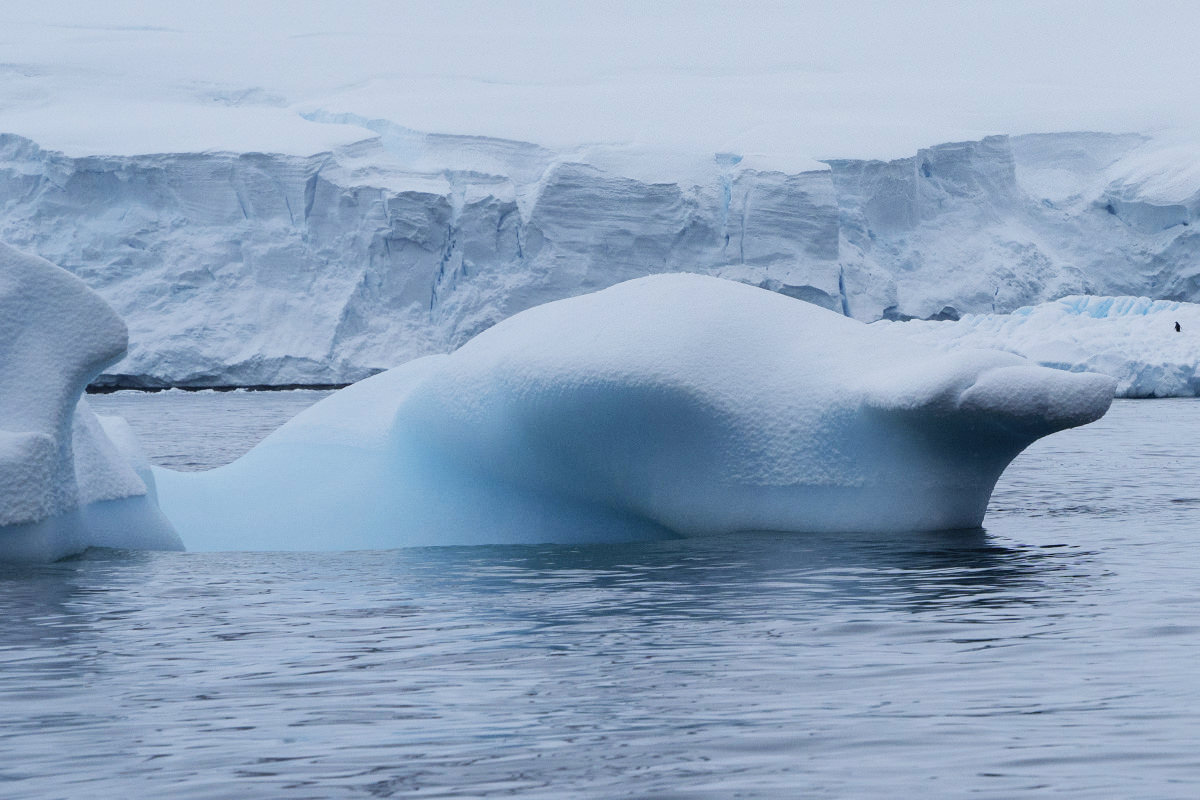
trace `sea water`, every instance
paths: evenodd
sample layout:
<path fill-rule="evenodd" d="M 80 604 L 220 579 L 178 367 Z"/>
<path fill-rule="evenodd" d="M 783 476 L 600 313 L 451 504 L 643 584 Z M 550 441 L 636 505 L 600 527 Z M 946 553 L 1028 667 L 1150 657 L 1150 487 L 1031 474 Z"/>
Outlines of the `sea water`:
<path fill-rule="evenodd" d="M 1200 470 L 1200 401 L 1119 401 L 1101 422 L 1044 439 L 1016 460 L 998 485 L 983 531 L 900 535 L 745 534 L 639 545 L 440 548 L 351 553 L 160 554 L 101 551 L 54 565 L 0 571 L 0 798 L 640 797 L 1194 797 L 1200 795 Z M 163 394 L 92 397 L 97 412 L 125 414 L 158 461 L 194 469 L 232 458 L 316 396 L 310 393 Z"/>

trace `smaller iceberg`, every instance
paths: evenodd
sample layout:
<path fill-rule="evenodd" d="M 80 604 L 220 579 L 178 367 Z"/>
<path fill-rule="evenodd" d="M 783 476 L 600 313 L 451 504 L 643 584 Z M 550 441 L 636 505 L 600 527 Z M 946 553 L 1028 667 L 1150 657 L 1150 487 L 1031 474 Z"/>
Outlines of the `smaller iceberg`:
<path fill-rule="evenodd" d="M 1113 297 L 1074 295 L 1050 302 L 1018 309 L 1010 314 L 966 315 L 954 322 L 879 322 L 872 324 L 909 341 L 948 352 L 966 348 L 990 348 L 1016 353 L 1044 366 L 1072 371 L 1104 374 L 1116 379 L 1116 396 L 1125 398 L 1190 397 L 1200 395 L 1200 304 L 1126 296 Z"/>
<path fill-rule="evenodd" d="M 1043 368 L 1008 352 L 968 350 L 946 354 L 804 302 L 731 281 L 674 273 L 633 280 L 598 292 L 533 308 L 503 321 L 450 354 L 423 358 L 350 386 L 302 413 L 231 465 L 200 474 L 156 470 L 162 506 L 191 549 L 341 549 L 464 544 L 616 541 L 759 530 L 832 532 L 937 530 L 980 526 L 994 484 L 1010 460 L 1038 437 L 1095 420 L 1106 412 L 1114 395 L 1112 378 Z"/>
<path fill-rule="evenodd" d="M 152 472 L 127 425 L 119 418 L 98 418 L 81 397 L 89 381 L 124 355 L 128 341 L 125 325 L 105 302 L 76 277 L 42 259 L 22 254 L 0 243 L 0 561 L 49 561 L 97 546 L 139 549 L 183 549 L 179 537 L 157 506 Z"/>

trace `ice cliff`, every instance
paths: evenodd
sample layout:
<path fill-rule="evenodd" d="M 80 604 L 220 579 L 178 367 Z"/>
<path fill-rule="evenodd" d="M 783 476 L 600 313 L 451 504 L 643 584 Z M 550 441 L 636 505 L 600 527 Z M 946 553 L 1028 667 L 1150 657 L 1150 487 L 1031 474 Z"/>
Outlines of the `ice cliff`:
<path fill-rule="evenodd" d="M 1112 401 L 1113 379 L 1039 367 L 1011 353 L 976 350 L 946 355 L 828 310 L 736 282 L 695 275 L 658 275 L 526 310 L 484 332 L 451 354 L 425 357 L 345 388 L 297 416 L 236 462 L 204 473 L 156 470 L 162 506 L 192 550 L 343 549 L 464 544 L 613 541 L 760 530 L 829 532 L 933 530 L 979 526 L 993 486 L 1010 459 L 1039 437 L 1102 417 Z"/>
<path fill-rule="evenodd" d="M 98 290 L 129 324 L 132 342 L 127 357 L 98 378 L 100 384 L 136 386 L 343 384 L 425 354 L 446 352 L 522 309 L 653 273 L 687 271 L 724 276 L 800 298 L 859 319 L 954 318 L 967 313 L 1001 313 L 1071 294 L 1137 295 L 1176 300 L 1200 300 L 1200 247 L 1190 224 L 1200 210 L 1200 175 L 1195 148 L 1136 135 L 1085 133 L 1031 135 L 938 145 L 896 161 L 833 160 L 812 172 L 786 173 L 732 152 L 699 159 L 650 157 L 610 145 L 557 151 L 518 141 L 417 133 L 384 121 L 343 116 L 327 120 L 373 130 L 375 137 L 312 156 L 212 152 L 129 156 L 69 157 L 13 135 L 0 136 L 0 238 L 61 265 Z"/>
<path fill-rule="evenodd" d="M 127 425 L 121 419 L 101 419 L 92 414 L 81 395 L 90 378 L 124 354 L 126 327 L 107 305 L 78 279 L 49 263 L 0 245 L 0 561 L 48 561 L 95 546 L 181 550 L 179 539 L 156 505 L 152 474 Z"/>

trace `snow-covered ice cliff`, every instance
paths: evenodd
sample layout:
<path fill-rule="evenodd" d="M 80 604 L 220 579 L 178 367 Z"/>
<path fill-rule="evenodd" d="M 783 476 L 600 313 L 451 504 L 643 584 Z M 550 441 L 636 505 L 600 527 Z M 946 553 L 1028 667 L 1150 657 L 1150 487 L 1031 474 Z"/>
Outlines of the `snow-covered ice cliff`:
<path fill-rule="evenodd" d="M 656 272 L 691 271 L 728 277 L 811 301 L 859 319 L 952 318 L 968 313 L 1001 313 L 1071 294 L 1134 295 L 1200 301 L 1200 248 L 1191 224 L 1200 211 L 1200 151 L 1174 141 L 1095 133 L 1027 135 L 933 146 L 898 161 L 833 160 L 810 171 L 784 172 L 729 152 L 705 158 L 659 158 L 615 145 L 559 151 L 508 139 L 422 134 L 383 121 L 313 112 L 314 120 L 369 129 L 374 137 L 312 156 L 209 152 L 129 156 L 68 156 L 14 135 L 0 136 L 0 238 L 72 270 L 103 295 L 129 323 L 129 356 L 98 379 L 101 384 L 140 386 L 343 384 L 425 354 L 450 351 L 477 333 L 525 308 Z"/>

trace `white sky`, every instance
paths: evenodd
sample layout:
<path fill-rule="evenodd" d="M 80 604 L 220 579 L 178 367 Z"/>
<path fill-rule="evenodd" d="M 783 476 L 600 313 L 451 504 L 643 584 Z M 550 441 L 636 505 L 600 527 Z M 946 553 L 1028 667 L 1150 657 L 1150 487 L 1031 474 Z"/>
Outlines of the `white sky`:
<path fill-rule="evenodd" d="M 814 158 L 904 156 L 925 145 L 998 133 L 1091 129 L 1115 131 L 1200 130 L 1200 3 L 1174 2 L 738 2 L 401 2 L 160 1 L 0 0 L 0 131 L 27 134 L 43 145 L 78 153 L 135 153 L 222 148 L 309 152 L 366 135 L 362 129 L 305 122 L 298 113 L 320 108 L 386 119 L 422 131 L 493 135 L 560 147 L 587 142 L 620 142 L 653 149 L 754 154 L 784 166 Z"/>

